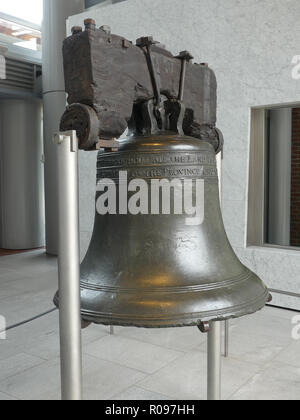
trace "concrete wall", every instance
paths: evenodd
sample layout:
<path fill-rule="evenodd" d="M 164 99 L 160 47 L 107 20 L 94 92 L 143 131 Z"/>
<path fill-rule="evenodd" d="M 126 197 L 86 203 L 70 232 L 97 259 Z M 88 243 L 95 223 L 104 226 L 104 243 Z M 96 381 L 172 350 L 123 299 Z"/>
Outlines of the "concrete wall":
<path fill-rule="evenodd" d="M 300 4 L 297 0 L 129 0 L 115 5 L 100 8 L 69 19 L 69 27 L 82 24 L 85 17 L 95 17 L 98 26 L 105 24 L 112 26 L 112 31 L 133 40 L 142 35 L 152 35 L 168 47 L 174 53 L 187 49 L 192 52 L 197 62 L 207 62 L 215 70 L 218 82 L 218 126 L 223 132 L 226 140 L 223 170 L 223 211 L 226 228 L 232 244 L 244 263 L 257 272 L 270 287 L 300 294 L 300 251 L 271 248 L 246 247 L 246 221 L 249 148 L 250 107 L 285 103 L 297 103 L 300 99 L 300 82 L 293 79 L 291 75 L 291 63 L 293 56 L 300 54 L 299 46 L 300 32 L 299 18 L 300 14 Z M 94 206 L 93 199 L 95 187 L 95 154 L 82 154 L 80 160 L 81 190 L 81 215 L 82 255 L 85 251 L 90 237 L 93 220 Z M 273 299 L 275 304 L 292 307 L 300 309 L 300 299 L 275 294 Z"/>

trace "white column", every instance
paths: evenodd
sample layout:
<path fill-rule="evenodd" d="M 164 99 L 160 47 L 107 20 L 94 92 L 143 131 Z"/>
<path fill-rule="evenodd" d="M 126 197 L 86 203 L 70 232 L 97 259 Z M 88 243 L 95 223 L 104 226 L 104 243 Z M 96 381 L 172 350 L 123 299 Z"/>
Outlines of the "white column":
<path fill-rule="evenodd" d="M 2 219 L 0 233 L 0 247 L 8 249 L 31 249 L 44 246 L 44 193 L 42 152 L 42 104 L 40 100 L 7 99 L 0 102 L 1 131 L 0 135 L 1 149 L 0 153 L 1 167 L 0 181 L 1 185 L 1 213 Z"/>
<path fill-rule="evenodd" d="M 42 30 L 43 42 L 43 87 L 44 109 L 44 142 L 45 164 L 45 195 L 46 217 L 46 247 L 49 254 L 57 254 L 58 248 L 58 219 L 57 196 L 57 167 L 56 148 L 52 141 L 53 134 L 59 131 L 59 123 L 66 106 L 66 99 L 63 68 L 62 45 L 66 35 L 66 21 L 68 17 L 80 13 L 84 10 L 84 0 L 44 0 L 44 14 Z"/>

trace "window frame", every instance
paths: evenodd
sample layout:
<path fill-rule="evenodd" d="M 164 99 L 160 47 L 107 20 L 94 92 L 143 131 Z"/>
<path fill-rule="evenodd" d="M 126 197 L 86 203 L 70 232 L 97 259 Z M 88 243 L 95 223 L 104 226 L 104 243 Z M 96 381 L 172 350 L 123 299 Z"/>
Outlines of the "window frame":
<path fill-rule="evenodd" d="M 254 247 L 280 249 L 295 251 L 300 251 L 300 247 L 271 244 L 266 242 L 267 234 L 267 206 L 268 172 L 268 142 L 267 135 L 268 123 L 267 118 L 269 110 L 284 108 L 300 108 L 300 102 L 295 102 L 291 103 L 275 104 L 259 106 L 254 106 L 250 108 L 250 130 L 249 153 L 248 181 L 247 202 L 247 227 L 246 248 Z"/>

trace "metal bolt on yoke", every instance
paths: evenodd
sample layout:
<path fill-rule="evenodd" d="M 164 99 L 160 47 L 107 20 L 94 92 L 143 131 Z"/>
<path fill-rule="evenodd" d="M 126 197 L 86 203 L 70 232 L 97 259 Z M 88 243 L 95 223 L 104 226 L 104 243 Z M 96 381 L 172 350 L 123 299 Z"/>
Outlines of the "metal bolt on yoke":
<path fill-rule="evenodd" d="M 84 20 L 85 30 L 95 30 L 96 28 L 96 21 L 93 19 L 86 19 Z"/>
<path fill-rule="evenodd" d="M 74 28 L 73 26 L 71 30 L 72 34 L 73 35 L 83 32 L 82 31 L 82 27 L 80 26 L 74 26 Z"/>
<path fill-rule="evenodd" d="M 104 31 L 106 34 L 111 34 L 111 27 L 107 25 L 104 25 L 100 27 L 100 30 Z"/>

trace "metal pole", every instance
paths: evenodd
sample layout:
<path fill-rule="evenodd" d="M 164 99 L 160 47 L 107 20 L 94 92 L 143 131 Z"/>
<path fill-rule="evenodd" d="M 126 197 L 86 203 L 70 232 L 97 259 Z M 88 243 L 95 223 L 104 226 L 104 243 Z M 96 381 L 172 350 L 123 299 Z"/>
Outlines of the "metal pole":
<path fill-rule="evenodd" d="M 207 368 L 207 399 L 210 401 L 217 400 L 221 400 L 221 365 L 222 343 L 221 322 L 210 322 L 208 334 L 207 359 L 208 357 Z M 219 153 L 217 156 L 217 165 L 219 177 L 219 184 L 220 202 L 222 202 L 222 185 L 221 181 L 222 175 L 222 162 L 223 154 Z"/>
<path fill-rule="evenodd" d="M 220 201 L 221 206 L 222 204 L 222 165 L 223 155 L 223 151 L 217 155 L 217 166 L 219 178 L 219 187 Z M 229 354 L 229 320 L 226 320 L 225 323 L 224 342 L 224 357 L 228 358 Z"/>
<path fill-rule="evenodd" d="M 59 249 L 58 269 L 59 271 L 59 296 L 61 367 L 61 376 L 62 400 L 81 400 L 82 396 L 82 370 L 81 337 L 80 294 L 79 272 L 80 268 L 79 243 L 79 214 L 78 183 L 78 143 L 76 135 L 76 131 L 56 134 L 53 142 L 57 144 L 58 179 Z"/>
<path fill-rule="evenodd" d="M 210 327 L 208 333 L 208 363 L 207 367 L 208 371 L 207 378 L 207 399 L 210 401 L 214 401 L 221 400 L 221 328 L 222 322 L 211 322 Z"/>
<path fill-rule="evenodd" d="M 225 322 L 224 339 L 224 356 L 226 359 L 229 355 L 229 320 L 226 320 Z"/>

